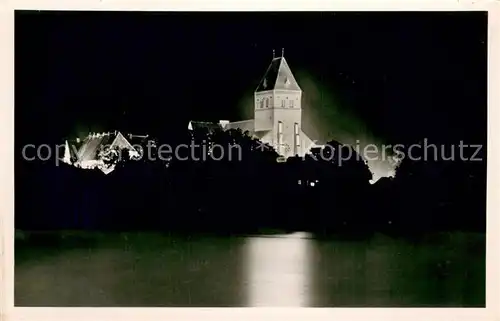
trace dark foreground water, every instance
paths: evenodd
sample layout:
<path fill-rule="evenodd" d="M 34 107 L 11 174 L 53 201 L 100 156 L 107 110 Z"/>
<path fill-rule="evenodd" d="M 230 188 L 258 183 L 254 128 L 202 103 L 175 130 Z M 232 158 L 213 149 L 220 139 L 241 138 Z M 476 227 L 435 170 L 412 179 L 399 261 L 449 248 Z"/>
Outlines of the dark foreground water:
<path fill-rule="evenodd" d="M 126 233 L 104 234 L 61 233 L 29 234 L 29 238 L 16 239 L 15 285 L 15 306 L 100 306 L 185 307 L 308 306 L 318 307 L 475 306 L 485 306 L 485 238 L 483 234 L 461 233 L 439 234 L 411 239 L 395 238 L 379 235 L 366 239 L 312 239 L 305 233 L 237 237 L 219 236 L 186 236 L 152 233 Z"/>

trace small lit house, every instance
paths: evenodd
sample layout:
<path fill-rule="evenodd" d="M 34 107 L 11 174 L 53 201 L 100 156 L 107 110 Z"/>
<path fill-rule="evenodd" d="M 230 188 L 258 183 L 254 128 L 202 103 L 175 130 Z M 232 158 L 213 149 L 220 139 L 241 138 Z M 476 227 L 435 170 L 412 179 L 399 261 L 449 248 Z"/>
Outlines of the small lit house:
<path fill-rule="evenodd" d="M 131 141 L 135 138 L 145 139 L 148 136 L 138 136 L 128 135 L 129 140 L 119 131 L 114 132 L 94 133 L 90 133 L 83 140 L 79 139 L 72 141 L 66 141 L 63 162 L 70 164 L 76 167 L 87 169 L 92 169 L 97 168 L 106 174 L 114 170 L 115 165 L 108 161 L 115 157 L 121 157 L 122 151 L 127 150 L 128 154 L 131 159 L 136 159 L 141 157 L 143 152 L 140 144 L 133 145 Z"/>

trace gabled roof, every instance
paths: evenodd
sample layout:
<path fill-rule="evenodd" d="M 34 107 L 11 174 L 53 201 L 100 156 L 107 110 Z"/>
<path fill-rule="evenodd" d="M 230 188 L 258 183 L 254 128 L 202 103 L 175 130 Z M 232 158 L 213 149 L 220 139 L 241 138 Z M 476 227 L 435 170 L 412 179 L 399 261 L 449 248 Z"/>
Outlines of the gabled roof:
<path fill-rule="evenodd" d="M 78 161 L 83 161 L 96 160 L 98 151 L 101 146 L 110 145 L 114 138 L 114 134 L 112 138 L 110 135 L 99 136 L 90 135 L 84 139 L 83 144 L 78 151 Z"/>
<path fill-rule="evenodd" d="M 272 90 L 289 90 L 300 91 L 301 89 L 294 77 L 293 74 L 284 57 L 278 57 L 273 59 L 264 76 L 258 86 L 255 92 L 258 92 Z"/>
<path fill-rule="evenodd" d="M 121 149 L 127 149 L 131 151 L 135 151 L 135 149 L 129 141 L 123 136 L 121 132 L 118 132 L 115 138 L 112 142 L 112 147 L 114 147 L 116 146 Z"/>
<path fill-rule="evenodd" d="M 76 158 L 76 154 L 75 156 L 74 150 L 67 140 L 65 140 L 65 144 L 64 155 L 62 159 L 62 161 L 68 164 L 72 164 L 72 163 Z"/>
<path fill-rule="evenodd" d="M 85 161 L 96 160 L 98 159 L 98 151 L 102 148 L 106 147 L 110 147 L 113 145 L 117 145 L 121 149 L 128 149 L 132 151 L 136 151 L 133 147 L 119 131 L 117 134 L 104 134 L 90 135 L 85 138 L 82 145 L 78 151 L 77 158 L 79 162 Z"/>
<path fill-rule="evenodd" d="M 205 129 L 211 131 L 219 129 L 223 129 L 222 128 L 218 123 L 209 122 L 191 121 L 190 121 L 188 125 L 188 130 Z"/>
<path fill-rule="evenodd" d="M 248 131 L 252 133 L 253 133 L 255 127 L 254 126 L 254 120 L 252 119 L 248 120 L 241 121 L 233 122 L 232 122 L 226 125 L 225 129 L 241 129 L 242 131 L 243 132 Z"/>

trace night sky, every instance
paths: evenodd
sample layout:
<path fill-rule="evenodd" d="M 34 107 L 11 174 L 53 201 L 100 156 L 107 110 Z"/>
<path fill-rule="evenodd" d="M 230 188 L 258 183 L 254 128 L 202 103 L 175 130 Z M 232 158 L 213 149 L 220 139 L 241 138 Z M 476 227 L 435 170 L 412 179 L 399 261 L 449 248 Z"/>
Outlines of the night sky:
<path fill-rule="evenodd" d="M 334 139 L 349 144 L 358 139 L 365 143 L 409 143 L 425 138 L 438 142 L 459 144 L 460 139 L 473 144 L 486 142 L 487 16 L 486 12 L 423 13 L 200 13 L 16 12 L 15 29 L 15 107 L 17 144 L 54 142 L 65 137 L 116 129 L 172 137 L 186 130 L 188 120 L 251 119 L 253 92 L 271 60 L 273 48 L 279 54 L 283 47 L 288 62 L 304 92 L 304 130 L 314 139 Z"/>

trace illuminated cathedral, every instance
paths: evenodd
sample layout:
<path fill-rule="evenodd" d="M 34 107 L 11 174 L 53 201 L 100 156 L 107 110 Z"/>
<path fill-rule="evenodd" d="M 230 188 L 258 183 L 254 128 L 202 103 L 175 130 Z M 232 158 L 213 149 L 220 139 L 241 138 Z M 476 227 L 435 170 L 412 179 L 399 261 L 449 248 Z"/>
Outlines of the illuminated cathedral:
<path fill-rule="evenodd" d="M 263 77 L 254 92 L 254 119 L 231 122 L 222 119 L 218 124 L 203 122 L 189 121 L 188 130 L 193 130 L 199 127 L 220 128 L 224 130 L 233 129 L 239 129 L 274 147 L 277 153 L 285 158 L 296 155 L 303 156 L 312 148 L 321 146 L 315 144 L 302 129 L 302 108 L 301 104 L 302 90 L 296 80 L 283 54 L 279 57 L 275 57 L 273 50 L 273 58 Z"/>

